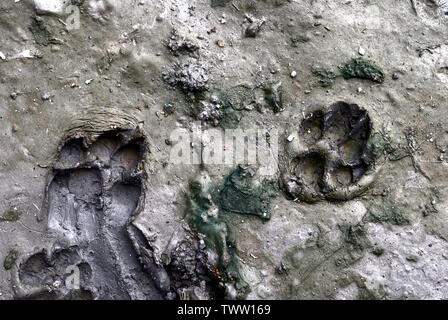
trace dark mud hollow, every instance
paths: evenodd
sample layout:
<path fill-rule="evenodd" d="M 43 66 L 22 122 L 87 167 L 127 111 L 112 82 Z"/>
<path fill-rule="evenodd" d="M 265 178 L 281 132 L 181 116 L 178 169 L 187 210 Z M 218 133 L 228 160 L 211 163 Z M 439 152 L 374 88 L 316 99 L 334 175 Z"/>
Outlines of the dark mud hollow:
<path fill-rule="evenodd" d="M 324 115 L 323 115 L 322 111 L 318 111 L 313 113 L 303 121 L 300 132 L 300 136 L 308 143 L 315 143 L 321 139 L 323 134 L 324 125 L 323 120 Z"/>
<path fill-rule="evenodd" d="M 294 172 L 295 176 L 299 178 L 302 183 L 316 192 L 322 192 L 324 187 L 324 183 L 325 159 L 317 153 L 313 153 L 306 156 L 296 159 L 294 163 Z"/>
<path fill-rule="evenodd" d="M 150 276 L 143 268 L 129 235 L 129 230 L 134 228 L 130 223 L 135 216 L 144 192 L 142 175 L 138 169 L 145 152 L 146 144 L 143 137 L 134 137 L 135 130 L 105 132 L 89 146 L 81 139 L 72 139 L 62 145 L 47 190 L 46 202 L 48 211 L 48 231 L 56 240 L 51 253 L 38 252 L 20 265 L 19 272 L 20 284 L 32 289 L 30 294 L 16 298 L 93 299 L 156 299 L 161 297 Z M 66 286 L 67 271 L 74 267 L 78 268 L 80 276 L 80 287 L 75 290 Z"/>

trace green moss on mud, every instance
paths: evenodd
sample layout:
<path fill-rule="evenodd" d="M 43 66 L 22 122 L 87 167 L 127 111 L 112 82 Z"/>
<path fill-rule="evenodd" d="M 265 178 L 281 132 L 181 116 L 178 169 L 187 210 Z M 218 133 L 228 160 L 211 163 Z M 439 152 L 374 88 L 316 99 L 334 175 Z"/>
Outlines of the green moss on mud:
<path fill-rule="evenodd" d="M 340 70 L 335 72 L 329 69 L 324 68 L 320 67 L 313 67 L 312 72 L 317 78 L 322 87 L 328 87 L 332 85 L 337 77 L 341 76 L 345 79 L 349 79 L 354 78 L 370 80 L 379 83 L 383 83 L 384 79 L 384 73 L 381 68 L 372 61 L 361 58 L 356 58 L 350 60 L 342 66 Z"/>
<path fill-rule="evenodd" d="M 369 165 L 373 164 L 375 160 L 379 158 L 383 154 L 390 154 L 393 150 L 390 144 L 386 139 L 381 133 L 375 133 L 371 135 L 367 143 L 366 149 L 372 152 L 367 152 L 363 155 L 363 159 L 366 164 Z"/>
<path fill-rule="evenodd" d="M 279 193 L 278 183 L 274 180 L 263 180 L 260 186 L 254 187 L 252 183 L 252 177 L 243 168 L 239 167 L 235 169 L 225 178 L 223 186 L 220 190 L 215 191 L 212 196 L 214 201 L 218 206 L 221 213 L 233 213 L 256 216 L 263 220 L 269 220 L 271 216 L 270 203 L 272 199 Z"/>
<path fill-rule="evenodd" d="M 210 198 L 210 194 L 203 191 L 200 183 L 196 181 L 190 181 L 189 186 L 190 192 L 187 201 L 187 221 L 192 230 L 203 235 L 206 246 L 217 253 L 219 257 L 217 274 L 211 276 L 218 276 L 220 280 L 227 283 L 232 282 L 239 296 L 244 296 L 247 292 L 247 284 L 242 278 L 239 271 L 239 261 L 235 251 L 235 244 L 231 235 L 228 230 L 226 222 L 219 216 L 213 216 L 210 211 L 214 206 Z"/>
<path fill-rule="evenodd" d="M 363 218 L 363 222 L 384 223 L 388 223 L 394 225 L 398 225 L 400 226 L 409 224 L 409 220 L 405 217 L 399 209 L 389 203 L 381 201 L 380 203 L 375 203 L 369 206 L 369 208 L 366 214 Z"/>
<path fill-rule="evenodd" d="M 17 208 L 11 208 L 7 210 L 6 210 L 3 215 L 0 219 L 0 221 L 7 221 L 11 222 L 19 220 L 22 213 L 21 211 L 16 209 Z"/>
<path fill-rule="evenodd" d="M 332 85 L 337 77 L 335 73 L 330 70 L 323 68 L 319 67 L 315 67 L 312 69 L 312 73 L 317 77 L 319 82 L 322 87 L 328 87 Z"/>
<path fill-rule="evenodd" d="M 205 236 L 204 241 L 207 247 L 215 251 L 219 257 L 219 275 L 222 282 L 231 282 L 237 291 L 239 296 L 245 296 L 248 286 L 240 275 L 240 263 L 235 248 L 235 240 L 232 232 L 228 227 L 228 221 L 233 218 L 233 213 L 255 216 L 265 220 L 270 219 L 270 200 L 278 194 L 278 187 L 276 181 L 264 180 L 259 187 L 252 184 L 252 177 L 245 173 L 244 169 L 238 167 L 230 172 L 219 186 L 212 187 L 208 190 L 204 190 L 198 181 L 190 181 L 189 186 L 189 193 L 187 197 L 187 211 L 186 220 L 194 231 Z"/>
<path fill-rule="evenodd" d="M 19 254 L 18 250 L 14 249 L 11 249 L 5 258 L 3 265 L 6 270 L 10 270 L 15 263 L 18 258 Z"/>
<path fill-rule="evenodd" d="M 343 236 L 344 242 L 349 245 L 349 249 L 354 250 L 363 250 L 372 246 L 367 236 L 366 230 L 362 224 L 358 224 L 354 225 L 350 224 L 345 224 L 339 226 Z"/>
<path fill-rule="evenodd" d="M 211 6 L 214 7 L 224 7 L 231 1 L 229 0 L 211 0 Z"/>
<path fill-rule="evenodd" d="M 374 62 L 360 58 L 356 58 L 351 60 L 345 64 L 341 70 L 341 74 L 345 79 L 356 78 L 366 79 L 370 80 L 374 82 L 382 83 L 384 80 L 384 74 L 380 67 L 377 66 Z"/>

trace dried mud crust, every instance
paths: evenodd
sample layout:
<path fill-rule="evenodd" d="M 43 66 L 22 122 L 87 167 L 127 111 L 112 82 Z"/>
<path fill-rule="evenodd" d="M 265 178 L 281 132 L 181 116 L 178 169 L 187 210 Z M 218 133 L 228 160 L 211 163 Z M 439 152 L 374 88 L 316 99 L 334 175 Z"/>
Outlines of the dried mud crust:
<path fill-rule="evenodd" d="M 303 120 L 299 129 L 288 138 L 287 152 L 290 158 L 282 178 L 283 186 L 286 193 L 290 198 L 307 202 L 314 202 L 320 200 L 348 200 L 362 193 L 374 180 L 375 175 L 380 166 L 376 165 L 376 158 L 375 145 L 371 143 L 372 129 L 371 121 L 367 111 L 355 104 L 350 104 L 343 102 L 337 102 L 329 107 L 327 111 L 319 110 L 311 113 Z"/>
<path fill-rule="evenodd" d="M 130 235 L 136 232 L 135 227 L 131 223 L 138 212 L 143 199 L 145 175 L 141 165 L 147 146 L 144 134 L 137 127 L 133 129 L 115 129 L 102 132 L 98 130 L 85 131 L 71 130 L 61 145 L 56 162 L 51 172 L 46 194 L 46 203 L 48 215 L 48 234 L 57 239 L 50 250 L 34 253 L 20 263 L 16 272 L 15 297 L 37 299 L 41 298 L 68 299 L 82 298 L 89 299 L 160 299 L 159 291 L 148 273 L 144 270 Z M 78 266 L 81 279 L 79 291 L 66 287 L 67 267 Z"/>

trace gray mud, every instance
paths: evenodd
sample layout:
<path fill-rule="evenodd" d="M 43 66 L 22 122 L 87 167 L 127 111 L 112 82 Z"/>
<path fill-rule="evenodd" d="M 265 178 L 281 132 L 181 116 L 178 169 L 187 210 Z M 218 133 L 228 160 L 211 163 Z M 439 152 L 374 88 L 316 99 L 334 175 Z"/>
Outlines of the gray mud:
<path fill-rule="evenodd" d="M 448 299 L 448 116 L 446 112 L 448 92 L 448 4 L 446 0 L 324 0 L 149 0 L 129 1 L 107 0 L 24 0 L 0 2 L 0 299 L 433 299 Z M 173 134 L 179 130 L 193 136 L 203 129 L 225 134 L 227 129 L 260 130 L 257 149 L 273 170 L 264 177 L 259 164 L 235 163 L 209 164 L 175 163 L 172 154 L 179 142 Z M 201 158 L 214 146 L 211 139 L 188 141 L 187 151 Z M 79 16 L 64 12 L 68 3 L 73 4 Z M 73 288 L 76 269 L 80 274 L 79 289 Z M 222 145 L 224 156 L 234 149 L 227 142 Z"/>

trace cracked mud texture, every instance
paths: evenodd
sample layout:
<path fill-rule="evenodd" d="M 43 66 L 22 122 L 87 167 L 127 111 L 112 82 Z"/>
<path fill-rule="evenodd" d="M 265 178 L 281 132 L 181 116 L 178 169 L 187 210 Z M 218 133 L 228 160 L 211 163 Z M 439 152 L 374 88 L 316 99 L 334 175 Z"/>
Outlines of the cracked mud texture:
<path fill-rule="evenodd" d="M 72 1 L 80 10 L 80 29 L 67 30 L 65 10 L 36 7 L 40 0 L 2 1 L 0 5 L 0 207 L 0 299 L 127 299 L 152 298 L 211 299 L 216 298 L 283 299 L 447 299 L 448 266 L 447 175 L 448 119 L 445 110 L 447 103 L 448 61 L 446 0 L 335 1 L 259 0 L 156 1 L 142 0 L 134 2 L 107 0 Z M 255 214 L 225 213 L 210 193 L 210 186 L 222 185 L 238 165 L 179 165 L 170 162 L 170 153 L 175 143 L 170 137 L 175 128 L 195 132 L 197 119 L 216 128 L 262 129 L 265 136 L 279 130 L 279 158 L 268 158 L 279 169 L 270 177 L 259 177 L 255 168 L 249 184 L 239 184 L 227 194 L 242 200 L 254 190 L 262 190 L 265 178 L 278 182 L 281 192 L 269 199 L 270 219 L 261 219 Z M 370 119 L 370 136 L 357 147 L 349 144 L 341 148 L 341 158 L 351 166 L 326 179 L 325 171 L 335 168 L 321 150 L 303 157 L 328 136 L 316 129 L 330 107 L 340 101 L 356 107 L 360 119 Z M 302 198 L 298 187 L 289 196 L 283 179 L 292 164 L 308 169 L 296 173 L 299 188 L 308 183 Z M 65 284 L 67 265 L 78 265 L 81 272 L 81 289 L 68 291 Z M 190 219 L 192 208 L 209 220 L 196 228 Z M 302 140 L 301 126 L 310 114 L 310 143 Z M 200 181 L 201 188 L 195 199 L 191 198 L 190 181 Z M 345 135 L 332 131 L 333 145 Z M 367 177 L 375 178 L 361 188 L 355 186 Z M 298 144 L 307 148 L 293 153 Z M 97 282 L 108 275 L 103 287 Z M 353 173 L 357 166 L 368 170 Z M 335 202 L 333 187 L 340 193 Z M 361 151 L 371 148 L 373 156 Z M 144 152 L 139 138 L 147 145 Z"/>

